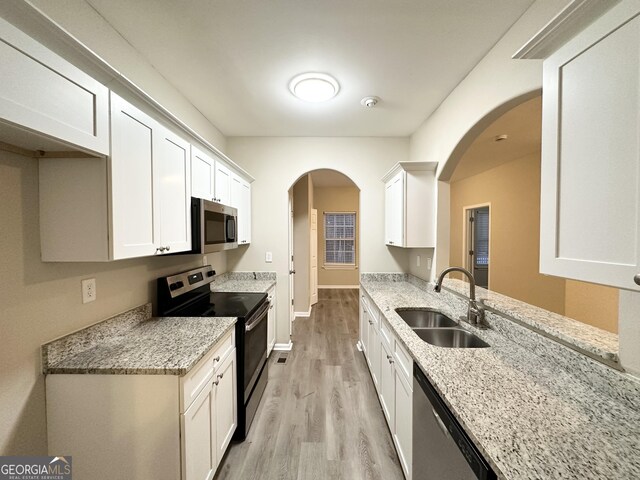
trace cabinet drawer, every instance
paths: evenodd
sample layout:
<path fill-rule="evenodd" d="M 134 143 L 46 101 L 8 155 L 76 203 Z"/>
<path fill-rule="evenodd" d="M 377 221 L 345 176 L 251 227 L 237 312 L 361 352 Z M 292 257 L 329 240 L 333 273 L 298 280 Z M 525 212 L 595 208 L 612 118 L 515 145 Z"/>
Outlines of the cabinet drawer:
<path fill-rule="evenodd" d="M 394 355 L 396 359 L 397 368 L 404 376 L 407 381 L 411 383 L 412 376 L 413 362 L 411 357 L 406 351 L 404 347 L 399 340 L 394 338 Z"/>
<path fill-rule="evenodd" d="M 225 337 L 216 344 L 195 367 L 182 378 L 180 383 L 181 393 L 181 412 L 186 411 L 199 394 L 202 389 L 209 381 L 217 369 L 235 347 L 235 329 L 232 329 Z"/>

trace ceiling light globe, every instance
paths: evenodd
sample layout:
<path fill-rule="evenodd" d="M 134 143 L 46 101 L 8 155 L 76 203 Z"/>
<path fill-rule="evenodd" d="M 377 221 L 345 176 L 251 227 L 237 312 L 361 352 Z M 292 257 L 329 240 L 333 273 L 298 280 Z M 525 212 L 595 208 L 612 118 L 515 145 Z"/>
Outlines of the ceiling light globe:
<path fill-rule="evenodd" d="M 322 102 L 329 100 L 336 96 L 339 90 L 339 84 L 334 78 L 326 74 L 318 73 L 306 73 L 294 77 L 289 84 L 289 88 L 293 95 L 304 101 L 313 103 Z"/>

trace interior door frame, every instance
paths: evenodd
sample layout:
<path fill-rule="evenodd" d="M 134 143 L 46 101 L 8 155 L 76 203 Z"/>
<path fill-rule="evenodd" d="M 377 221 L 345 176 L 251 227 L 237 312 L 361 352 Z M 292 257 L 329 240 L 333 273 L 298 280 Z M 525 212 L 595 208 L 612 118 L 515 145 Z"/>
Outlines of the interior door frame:
<path fill-rule="evenodd" d="M 293 224 L 293 186 L 288 193 L 288 234 L 289 238 L 288 245 L 288 261 L 289 269 L 288 273 L 289 281 L 289 334 L 291 337 L 292 331 L 292 324 L 295 319 L 294 298 L 294 291 L 295 285 L 294 281 L 295 277 L 291 272 L 294 271 L 294 264 L 293 249 L 294 245 Z"/>
<path fill-rule="evenodd" d="M 319 221 L 317 209 L 310 209 L 309 224 L 309 230 L 310 236 L 309 241 L 310 245 L 309 258 L 309 276 L 310 274 L 309 283 L 309 302 L 310 308 L 318 302 L 318 270 L 319 266 L 318 251 L 318 223 Z M 313 233 L 311 217 L 315 214 L 316 224 L 315 237 Z M 315 270 L 315 274 L 313 267 L 313 260 L 314 244 L 315 246 L 315 257 L 316 261 Z M 313 288 L 314 284 L 316 288 Z M 314 280 L 314 275 L 315 277 L 315 283 Z"/>
<path fill-rule="evenodd" d="M 479 203 L 481 204 L 467 205 L 462 207 L 462 251 L 463 267 L 473 273 L 473 264 L 471 266 L 468 251 L 473 247 L 469 245 L 469 233 L 468 229 L 469 221 L 468 222 L 469 211 L 481 208 L 488 207 L 489 209 L 489 258 L 491 258 L 492 227 L 491 202 Z M 491 291 L 491 263 L 490 261 L 487 276 L 487 289 Z"/>

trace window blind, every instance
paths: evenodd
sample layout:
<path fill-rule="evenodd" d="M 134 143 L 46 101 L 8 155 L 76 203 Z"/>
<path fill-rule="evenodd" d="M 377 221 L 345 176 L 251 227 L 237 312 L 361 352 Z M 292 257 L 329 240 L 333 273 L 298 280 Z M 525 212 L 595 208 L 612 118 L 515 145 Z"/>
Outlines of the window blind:
<path fill-rule="evenodd" d="M 355 265 L 355 234 L 356 216 L 355 212 L 324 212 L 324 221 L 325 253 L 324 264 Z"/>

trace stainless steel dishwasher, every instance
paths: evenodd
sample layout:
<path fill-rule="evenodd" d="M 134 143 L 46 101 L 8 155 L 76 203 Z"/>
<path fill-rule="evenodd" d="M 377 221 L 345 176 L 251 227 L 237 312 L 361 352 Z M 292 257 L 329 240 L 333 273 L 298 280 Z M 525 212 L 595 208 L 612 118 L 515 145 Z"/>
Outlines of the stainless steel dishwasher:
<path fill-rule="evenodd" d="M 414 363 L 413 414 L 413 457 L 412 480 L 490 480 L 495 479 L 496 475 L 470 440 L 419 367 Z"/>

